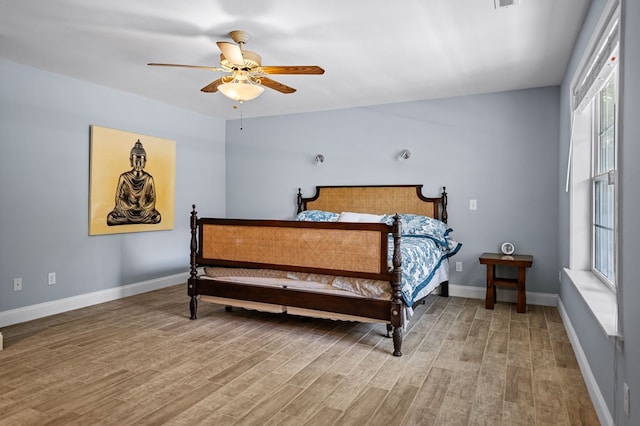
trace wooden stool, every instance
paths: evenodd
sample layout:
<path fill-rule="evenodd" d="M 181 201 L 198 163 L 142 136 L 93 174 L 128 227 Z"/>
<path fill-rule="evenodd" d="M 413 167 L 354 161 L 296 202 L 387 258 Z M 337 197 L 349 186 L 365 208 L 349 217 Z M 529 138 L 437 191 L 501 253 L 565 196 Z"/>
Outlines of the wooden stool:
<path fill-rule="evenodd" d="M 486 286 L 487 285 L 485 305 L 486 309 L 494 309 L 494 305 L 496 301 L 496 288 L 497 286 L 517 289 L 517 313 L 526 313 L 526 269 L 532 266 L 533 260 L 533 256 L 529 255 L 504 255 L 496 253 L 483 253 L 479 258 L 480 264 L 485 264 L 487 268 Z M 496 265 L 500 265 L 514 267 L 518 267 L 518 279 L 496 277 L 495 272 Z"/>

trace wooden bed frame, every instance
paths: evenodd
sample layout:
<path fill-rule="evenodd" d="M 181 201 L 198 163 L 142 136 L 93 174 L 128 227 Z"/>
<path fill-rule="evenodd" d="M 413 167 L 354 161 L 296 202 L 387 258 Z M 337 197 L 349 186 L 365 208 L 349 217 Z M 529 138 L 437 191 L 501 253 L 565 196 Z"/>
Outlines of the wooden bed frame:
<path fill-rule="evenodd" d="M 197 319 L 198 296 L 213 296 L 228 303 L 226 309 L 241 301 L 289 307 L 297 314 L 303 315 L 306 310 L 319 311 L 337 314 L 358 320 L 363 319 L 387 324 L 387 335 L 393 330 L 394 356 L 401 356 L 402 336 L 405 323 L 403 312 L 405 306 L 400 289 L 402 262 L 400 253 L 401 225 L 397 215 L 392 225 L 377 223 L 311 222 L 284 220 L 258 220 L 198 218 L 194 205 L 191 215 L 190 276 L 188 280 L 191 319 Z M 317 186 L 314 197 L 305 198 L 298 189 L 297 202 L 298 213 L 304 210 L 317 210 L 381 214 L 390 213 L 415 213 L 447 221 L 447 194 L 444 187 L 440 197 L 430 198 L 422 196 L 422 185 L 393 185 L 389 186 Z M 270 287 L 222 279 L 213 279 L 198 274 L 198 268 L 208 266 L 280 270 L 352 277 L 389 281 L 392 289 L 392 300 L 377 300 L 356 296 L 350 297 L 285 287 Z M 393 235 L 392 271 L 388 271 L 388 233 Z M 448 281 L 440 284 L 440 294 L 448 297 Z"/>

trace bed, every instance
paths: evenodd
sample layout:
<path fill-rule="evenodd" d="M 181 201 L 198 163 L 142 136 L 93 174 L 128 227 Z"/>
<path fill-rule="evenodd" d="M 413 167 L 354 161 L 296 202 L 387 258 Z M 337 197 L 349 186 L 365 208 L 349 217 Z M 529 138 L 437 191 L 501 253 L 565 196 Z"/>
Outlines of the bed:
<path fill-rule="evenodd" d="M 195 204 L 191 213 L 190 270 L 188 284 L 191 319 L 197 319 L 198 301 L 222 304 L 228 310 L 235 307 L 279 313 L 354 321 L 385 323 L 393 338 L 393 355 L 401 356 L 403 331 L 411 316 L 412 308 L 439 287 L 441 296 L 448 296 L 448 258 L 457 252 L 461 245 L 450 237 L 451 229 L 447 224 L 447 194 L 444 187 L 439 197 L 424 197 L 421 185 L 391 185 L 387 186 L 317 186 L 313 197 L 303 197 L 300 188 L 297 194 L 297 211 L 295 220 L 267 220 L 198 218 Z"/>

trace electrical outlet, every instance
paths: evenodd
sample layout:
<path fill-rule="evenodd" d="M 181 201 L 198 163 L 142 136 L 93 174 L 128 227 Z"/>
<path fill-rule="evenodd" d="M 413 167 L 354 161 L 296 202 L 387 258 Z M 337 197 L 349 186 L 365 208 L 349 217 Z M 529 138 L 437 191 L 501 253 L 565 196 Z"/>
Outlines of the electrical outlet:
<path fill-rule="evenodd" d="M 623 387 L 624 407 L 624 411 L 627 417 L 631 416 L 630 415 L 630 391 L 629 387 L 627 383 L 623 383 Z"/>
<path fill-rule="evenodd" d="M 469 209 L 472 210 L 477 210 L 477 200 L 475 199 L 471 199 L 469 202 Z"/>
<path fill-rule="evenodd" d="M 14 283 L 14 291 L 21 291 L 22 289 L 22 278 L 14 278 L 13 285 Z"/>
<path fill-rule="evenodd" d="M 457 272 L 461 272 L 462 270 L 462 262 L 458 261 L 455 264 L 455 269 Z"/>
<path fill-rule="evenodd" d="M 558 280 L 560 284 L 562 281 L 562 272 L 560 269 L 558 272 Z"/>
<path fill-rule="evenodd" d="M 51 272 L 49 273 L 48 274 L 48 285 L 52 285 L 56 284 L 56 274 L 55 272 Z"/>

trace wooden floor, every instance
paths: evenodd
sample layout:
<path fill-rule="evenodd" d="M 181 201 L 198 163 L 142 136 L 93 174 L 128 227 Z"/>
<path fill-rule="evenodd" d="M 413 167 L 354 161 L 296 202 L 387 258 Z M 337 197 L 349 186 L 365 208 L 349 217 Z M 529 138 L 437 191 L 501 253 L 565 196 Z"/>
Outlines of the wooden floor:
<path fill-rule="evenodd" d="M 359 324 L 235 310 L 229 314 L 220 306 L 200 303 L 199 320 L 189 321 L 186 286 L 178 286 L 4 328 L 5 349 L 0 354 L 0 425 L 136 425 L 153 424 L 192 425 L 432 425 L 579 425 L 599 424 L 557 309 L 529 305 L 527 314 L 516 314 L 514 305 L 499 303 L 493 311 L 485 310 L 483 300 L 429 296 L 427 304 L 418 308 L 403 344 L 404 357 L 392 357 L 392 340 L 384 337 L 385 325 Z"/>

